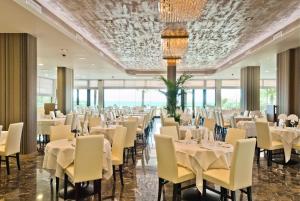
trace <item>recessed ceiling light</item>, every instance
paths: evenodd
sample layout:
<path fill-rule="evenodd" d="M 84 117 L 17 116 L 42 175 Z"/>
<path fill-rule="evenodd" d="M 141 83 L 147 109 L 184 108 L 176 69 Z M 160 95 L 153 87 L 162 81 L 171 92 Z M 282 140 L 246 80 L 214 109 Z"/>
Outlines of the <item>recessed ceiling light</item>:
<path fill-rule="evenodd" d="M 90 65 L 95 66 L 95 64 L 92 64 Z"/>
<path fill-rule="evenodd" d="M 78 59 L 82 60 L 87 59 L 85 57 L 81 57 Z"/>
<path fill-rule="evenodd" d="M 44 65 L 43 63 L 41 63 L 37 65 L 41 66 L 45 66 Z"/>

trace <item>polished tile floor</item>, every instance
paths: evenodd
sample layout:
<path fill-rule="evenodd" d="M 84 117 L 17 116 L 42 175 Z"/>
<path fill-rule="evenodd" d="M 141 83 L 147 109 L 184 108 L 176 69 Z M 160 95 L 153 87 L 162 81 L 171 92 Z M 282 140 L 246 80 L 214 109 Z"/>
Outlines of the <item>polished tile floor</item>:
<path fill-rule="evenodd" d="M 156 162 L 155 149 L 152 136 L 149 140 L 149 146 L 143 150 L 139 149 L 135 166 L 130 159 L 125 168 L 125 184 L 123 188 L 120 185 L 117 174 L 117 181 L 115 186 L 112 180 L 102 181 L 102 196 L 107 198 L 106 200 L 116 201 L 120 200 L 127 201 L 153 201 L 157 200 L 158 179 L 156 173 Z M 42 169 L 43 154 L 33 154 L 33 155 L 21 157 L 21 171 L 17 171 L 15 163 L 12 162 L 11 175 L 7 176 L 4 165 L 0 168 L 0 201 L 21 200 L 62 200 L 51 187 L 50 182 L 50 176 L 48 172 Z M 258 201 L 300 201 L 300 159 L 295 157 L 299 162 L 294 164 L 285 166 L 273 164 L 271 168 L 267 168 L 265 159 L 262 156 L 260 166 L 254 164 L 253 173 L 253 200 Z M 184 191 L 182 200 L 188 201 L 201 200 L 200 195 L 196 190 L 193 189 Z M 166 193 L 165 200 L 171 200 L 172 189 L 172 185 L 167 185 L 165 189 Z M 214 193 L 209 193 L 208 197 L 202 200 L 218 200 L 218 198 Z M 152 132 L 154 134 L 159 127 L 159 121 L 156 120 L 155 127 Z M 240 195 L 237 200 L 247 200 L 245 195 Z M 83 200 L 97 200 L 93 195 Z"/>

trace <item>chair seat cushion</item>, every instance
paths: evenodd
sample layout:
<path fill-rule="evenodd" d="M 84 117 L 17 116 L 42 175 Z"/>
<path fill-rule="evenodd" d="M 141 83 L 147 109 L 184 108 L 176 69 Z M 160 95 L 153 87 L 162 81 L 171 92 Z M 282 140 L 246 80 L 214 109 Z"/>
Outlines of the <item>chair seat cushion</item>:
<path fill-rule="evenodd" d="M 230 170 L 224 169 L 212 169 L 204 172 L 203 173 L 203 179 L 213 183 L 221 186 L 227 189 L 232 190 L 234 189 L 230 189 Z"/>
<path fill-rule="evenodd" d="M 184 167 L 180 166 L 178 166 L 178 178 L 176 178 L 176 180 L 171 182 L 176 183 L 181 183 L 186 181 L 191 180 L 195 178 L 195 176 L 192 171 Z"/>
<path fill-rule="evenodd" d="M 123 164 L 123 161 L 119 158 L 117 157 L 112 155 L 112 165 L 119 165 Z"/>
<path fill-rule="evenodd" d="M 143 134 L 143 130 L 141 128 L 137 128 L 137 134 Z"/>
<path fill-rule="evenodd" d="M 0 155 L 5 156 L 5 152 L 4 154 L 5 150 L 5 145 L 0 145 Z"/>
<path fill-rule="evenodd" d="M 65 169 L 65 173 L 68 175 L 71 180 L 73 180 L 74 174 L 74 164 L 72 164 Z"/>
<path fill-rule="evenodd" d="M 283 147 L 283 146 L 282 142 L 278 141 L 272 141 L 272 148 L 271 146 L 270 150 L 282 149 Z"/>

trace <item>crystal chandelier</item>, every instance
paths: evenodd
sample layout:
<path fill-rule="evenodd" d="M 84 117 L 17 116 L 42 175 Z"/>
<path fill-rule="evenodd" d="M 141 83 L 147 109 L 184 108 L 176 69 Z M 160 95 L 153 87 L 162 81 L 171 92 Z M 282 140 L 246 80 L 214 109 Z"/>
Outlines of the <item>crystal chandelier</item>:
<path fill-rule="evenodd" d="M 160 0 L 159 5 L 160 18 L 162 22 L 168 22 L 172 23 L 177 22 L 184 22 L 193 21 L 197 20 L 200 16 L 205 5 L 207 1 L 208 0 Z"/>
<path fill-rule="evenodd" d="M 162 39 L 163 58 L 168 60 L 169 59 L 181 59 L 187 50 L 188 46 L 188 34 L 186 30 L 184 29 L 168 29 L 163 32 L 161 37 Z"/>

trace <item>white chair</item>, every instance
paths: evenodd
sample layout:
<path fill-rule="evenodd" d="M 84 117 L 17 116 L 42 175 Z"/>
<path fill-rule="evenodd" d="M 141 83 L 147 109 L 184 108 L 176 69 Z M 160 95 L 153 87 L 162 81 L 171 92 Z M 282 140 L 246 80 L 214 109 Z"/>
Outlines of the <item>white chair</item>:
<path fill-rule="evenodd" d="M 139 124 L 135 121 L 126 121 L 122 123 L 123 126 L 127 128 L 126 139 L 125 144 L 125 148 L 127 151 L 127 160 L 125 161 L 128 161 L 128 152 L 130 151 L 132 155 L 132 160 L 134 164 L 135 162 L 135 158 L 134 160 L 135 154 L 135 148 L 136 132 L 138 125 Z"/>
<path fill-rule="evenodd" d="M 100 117 L 95 116 L 91 116 L 88 121 L 88 128 L 91 129 L 93 127 L 101 126 L 101 121 Z"/>
<path fill-rule="evenodd" d="M 101 200 L 101 187 L 103 156 L 103 149 L 104 139 L 103 135 L 93 135 L 91 136 L 81 136 L 77 137 L 76 141 L 75 152 L 75 156 L 74 163 L 69 166 L 65 169 L 64 190 L 64 198 L 66 198 L 67 190 L 69 179 L 75 186 L 75 200 L 79 200 L 80 183 L 88 181 L 94 181 L 94 193 L 98 193 L 98 200 Z"/>
<path fill-rule="evenodd" d="M 166 122 L 164 123 L 164 127 L 175 126 L 177 130 L 178 138 L 179 139 L 181 139 L 179 125 L 179 123 L 174 121 L 175 122 Z"/>
<path fill-rule="evenodd" d="M 204 127 L 208 128 L 210 132 L 211 131 L 214 132 L 216 123 L 214 119 L 206 118 L 204 121 Z"/>
<path fill-rule="evenodd" d="M 227 133 L 226 135 L 225 142 L 226 142 L 234 146 L 235 146 L 236 142 L 241 139 L 245 139 L 246 137 L 246 131 L 244 129 L 234 128 L 229 128 Z"/>
<path fill-rule="evenodd" d="M 52 141 L 64 139 L 72 139 L 73 137 L 72 133 L 71 132 L 71 126 L 69 125 L 58 125 L 56 126 L 50 126 L 50 141 Z"/>
<path fill-rule="evenodd" d="M 179 136 L 177 131 L 177 127 L 175 126 L 163 126 L 165 127 L 161 127 L 160 130 L 160 134 L 163 135 L 169 136 L 172 137 L 173 140 L 177 140 L 179 139 L 178 136 Z"/>
<path fill-rule="evenodd" d="M 55 119 L 56 115 L 55 117 L 55 112 L 54 111 L 50 111 L 50 113 L 49 114 L 51 119 Z"/>
<path fill-rule="evenodd" d="M 245 110 L 243 114 L 244 117 L 248 117 L 249 115 L 249 111 L 247 110 Z"/>
<path fill-rule="evenodd" d="M 230 169 L 210 169 L 204 172 L 203 173 L 203 196 L 207 195 L 206 194 L 206 181 L 211 182 L 221 187 L 221 200 L 227 200 L 228 196 L 227 190 L 231 190 L 231 199 L 234 201 L 236 200 L 235 192 L 238 190 L 247 189 L 247 193 L 248 201 L 252 201 L 251 187 L 252 185 L 252 173 L 253 161 L 255 149 L 256 139 L 252 138 L 250 139 L 246 139 L 238 140 L 235 146 L 231 164 Z"/>
<path fill-rule="evenodd" d="M 273 140 L 270 132 L 268 123 L 266 122 L 256 122 L 257 140 L 257 164 L 259 164 L 260 154 L 260 149 L 262 149 L 267 150 L 268 160 L 268 166 L 271 166 L 272 158 L 272 151 L 274 150 L 283 149 L 283 145 L 282 142 Z"/>
<path fill-rule="evenodd" d="M 177 165 L 177 161 L 175 151 L 175 149 L 172 137 L 161 135 L 155 135 L 154 137 L 155 139 L 157 159 L 157 168 L 158 172 L 159 182 L 158 201 L 160 201 L 162 189 L 165 183 L 169 182 L 173 182 L 173 201 L 177 201 L 179 196 L 179 200 L 181 200 L 181 183 L 191 180 L 195 179 L 195 176 L 192 171 L 184 167 Z"/>
<path fill-rule="evenodd" d="M 114 181 L 116 180 L 115 171 L 116 171 L 114 167 L 119 166 L 119 171 L 121 183 L 122 187 L 124 185 L 123 180 L 123 160 L 124 162 L 123 156 L 126 137 L 127 128 L 119 126 L 116 129 L 112 146 L 112 159 L 113 171 L 113 175 Z"/>
<path fill-rule="evenodd" d="M 19 171 L 20 169 L 20 162 L 19 158 L 20 148 L 21 138 L 23 127 L 23 122 L 19 123 L 10 124 L 8 130 L 6 138 L 4 142 L 0 146 L 0 165 L 1 167 L 2 157 L 2 156 L 5 157 L 6 167 L 8 176 L 10 174 L 9 159 L 9 157 L 15 157 L 12 155 L 15 155 L 17 163 L 18 169 Z"/>
<path fill-rule="evenodd" d="M 66 117 L 65 121 L 65 125 L 71 125 L 72 123 L 73 118 L 73 114 L 67 114 Z"/>

